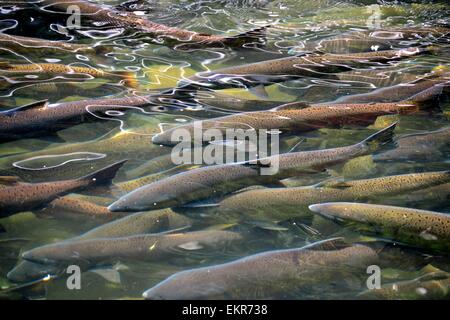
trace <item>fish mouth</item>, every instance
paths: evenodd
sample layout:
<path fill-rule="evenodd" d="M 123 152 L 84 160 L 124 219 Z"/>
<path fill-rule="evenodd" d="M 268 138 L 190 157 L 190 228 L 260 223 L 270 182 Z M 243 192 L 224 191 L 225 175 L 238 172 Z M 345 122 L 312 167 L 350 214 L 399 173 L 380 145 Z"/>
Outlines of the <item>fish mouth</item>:
<path fill-rule="evenodd" d="M 145 291 L 142 295 L 143 298 L 147 300 L 166 300 L 162 295 L 154 294 L 152 289 L 148 289 L 150 290 Z"/>
<path fill-rule="evenodd" d="M 132 208 L 125 204 L 123 204 L 118 200 L 107 207 L 107 209 L 111 212 L 133 212 L 136 210 L 133 210 Z"/>
<path fill-rule="evenodd" d="M 323 210 L 324 207 L 326 207 L 326 204 L 313 204 L 308 206 L 309 210 L 323 217 L 336 222 L 343 222 L 345 221 L 341 218 L 337 216 L 327 213 L 326 214 Z"/>
<path fill-rule="evenodd" d="M 152 143 L 154 144 L 166 146 L 172 146 L 177 144 L 165 138 L 163 134 L 156 134 L 156 135 L 152 137 Z"/>

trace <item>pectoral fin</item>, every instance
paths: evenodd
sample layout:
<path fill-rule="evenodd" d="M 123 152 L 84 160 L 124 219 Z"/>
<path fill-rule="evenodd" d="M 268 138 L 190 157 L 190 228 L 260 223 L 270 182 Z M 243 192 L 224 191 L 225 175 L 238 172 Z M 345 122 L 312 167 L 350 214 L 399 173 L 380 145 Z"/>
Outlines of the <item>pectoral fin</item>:
<path fill-rule="evenodd" d="M 116 284 L 121 284 L 121 280 L 120 273 L 116 270 L 112 268 L 99 268 L 97 269 L 93 269 L 88 272 L 90 272 L 94 273 L 100 276 L 107 281 Z"/>
<path fill-rule="evenodd" d="M 192 242 L 187 242 L 183 244 L 178 245 L 178 247 L 183 249 L 191 251 L 196 250 L 202 249 L 204 247 L 197 241 L 190 241 Z"/>

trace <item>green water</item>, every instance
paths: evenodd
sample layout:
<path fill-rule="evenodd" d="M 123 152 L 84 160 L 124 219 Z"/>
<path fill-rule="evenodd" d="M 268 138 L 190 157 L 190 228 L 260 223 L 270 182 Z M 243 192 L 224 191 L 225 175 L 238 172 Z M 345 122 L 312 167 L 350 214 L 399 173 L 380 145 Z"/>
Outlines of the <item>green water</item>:
<path fill-rule="evenodd" d="M 304 51 L 303 46 L 319 40 L 368 29 L 367 21 L 373 13 L 372 6 L 376 1 L 342 1 L 326 0 L 304 1 L 151 1 L 145 7 L 145 17 L 155 22 L 198 32 L 233 35 L 269 24 L 266 46 L 254 49 L 230 49 L 202 48 L 183 51 L 143 40 L 145 35 L 125 33 L 83 20 L 83 28 L 77 31 L 69 30 L 69 37 L 56 31 L 56 24 L 63 24 L 65 15 L 53 13 L 15 1 L 0 5 L 0 28 L 6 34 L 65 41 L 93 46 L 100 45 L 109 48 L 110 52 L 93 54 L 31 50 L 21 53 L 0 46 L 0 60 L 18 64 L 29 63 L 57 63 L 91 67 L 106 71 L 129 70 L 137 80 L 137 87 L 130 88 L 115 80 L 91 77 L 87 79 L 73 74 L 42 74 L 13 76 L 5 72 L 0 73 L 0 111 L 46 99 L 51 103 L 83 100 L 90 98 L 109 98 L 151 93 L 176 86 L 179 81 L 198 72 L 288 56 Z M 169 102 L 164 109 L 146 108 L 127 109 L 121 116 L 102 116 L 103 119 L 66 127 L 58 133 L 0 143 L 0 176 L 17 176 L 25 182 L 41 182 L 76 178 L 120 160 L 129 159 L 113 181 L 118 183 L 167 170 L 174 166 L 169 162 L 160 167 L 147 162 L 170 152 L 151 144 L 151 136 L 160 131 L 160 127 L 171 126 L 195 119 L 207 119 L 237 111 L 225 108 L 203 107 L 197 110 L 173 110 Z M 360 235 L 348 228 L 325 224 L 321 233 L 315 234 L 307 227 L 317 227 L 312 218 L 283 221 L 280 230 L 269 230 L 258 227 L 254 221 L 244 219 L 237 222 L 227 217 L 210 221 L 200 215 L 206 209 L 191 209 L 187 213 L 194 221 L 193 230 L 230 223 L 229 229 L 246 235 L 249 240 L 213 251 L 187 252 L 174 259 L 154 263 L 119 261 L 128 267 L 121 271 L 121 283 L 112 283 L 91 272 L 83 272 L 81 290 L 68 290 L 64 276 L 41 285 L 5 294 L 5 298 L 58 299 L 108 299 L 141 298 L 142 292 L 176 272 L 195 267 L 222 263 L 263 251 L 297 247 L 336 235 L 344 235 L 350 240 L 361 240 Z M 439 68 L 450 67 L 448 36 L 391 41 L 388 46 L 397 49 L 424 44 L 432 44 L 444 50 L 388 63 L 368 63 L 360 67 L 360 71 L 374 70 L 387 71 L 393 77 L 380 83 L 372 79 L 352 81 L 310 77 L 299 77 L 267 86 L 268 100 L 280 102 L 303 101 L 313 103 L 332 101 L 343 96 L 363 93 L 404 82 L 403 76 L 419 77 Z M 6 232 L 0 234 L 0 239 L 27 238 L 26 242 L 0 243 L 0 288 L 5 289 L 17 285 L 7 280 L 6 275 L 17 263 L 22 252 L 38 246 L 74 237 L 109 220 L 78 214 L 53 213 L 37 210 L 33 212 L 20 212 L 0 220 Z M 445 97 L 441 97 L 439 112 L 383 117 L 370 126 L 327 128 L 281 137 L 281 151 L 287 151 L 303 138 L 298 148 L 302 151 L 338 147 L 358 142 L 387 124 L 399 120 L 396 135 L 428 132 L 448 127 L 449 104 Z M 375 162 L 369 157 L 355 159 L 328 172 L 289 179 L 286 183 L 291 186 L 309 186 L 334 176 L 339 178 L 358 179 L 428 171 L 449 170 L 449 144 L 429 142 L 426 157 L 397 159 L 386 162 Z M 380 26 L 384 30 L 394 29 L 437 28 L 448 22 L 450 6 L 444 1 L 397 1 L 393 3 L 385 1 L 377 7 Z M 367 273 L 353 272 L 345 278 L 282 294 L 273 298 L 316 299 L 353 299 L 366 288 Z M 410 249 L 383 272 L 383 283 L 417 278 L 420 268 L 430 263 L 444 271 L 450 272 L 449 261 L 440 255 Z M 439 199 L 431 196 L 420 199 L 405 194 L 371 201 L 378 204 L 388 204 L 450 213 L 448 193 Z M 87 190 L 85 199 L 104 206 L 117 199 L 117 195 L 105 191 L 93 193 Z M 262 99 L 242 87 L 218 91 L 226 97 L 256 100 Z M 341 46 L 334 48 L 339 53 L 364 51 Z M 17 168 L 17 161 L 48 154 L 54 157 L 33 159 L 19 163 L 23 168 Z M 116 6 L 120 1 L 95 1 Z M 41 83 L 53 83 L 53 88 L 41 87 Z M 133 134 L 139 135 L 142 139 L 130 139 Z"/>

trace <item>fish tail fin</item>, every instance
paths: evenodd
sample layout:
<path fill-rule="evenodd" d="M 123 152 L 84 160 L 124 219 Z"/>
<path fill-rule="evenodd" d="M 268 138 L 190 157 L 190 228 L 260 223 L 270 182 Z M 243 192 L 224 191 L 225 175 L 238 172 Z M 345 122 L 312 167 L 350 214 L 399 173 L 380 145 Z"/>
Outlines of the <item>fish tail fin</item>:
<path fill-rule="evenodd" d="M 393 142 L 394 132 L 395 129 L 398 123 L 399 122 L 396 122 L 379 131 L 360 142 L 362 144 L 366 147 L 369 154 L 371 153 L 379 150 L 385 145 Z"/>
<path fill-rule="evenodd" d="M 269 26 L 265 26 L 258 28 L 233 36 L 224 38 L 223 44 L 233 47 L 240 47 L 246 44 L 254 43 L 260 46 L 265 44 L 266 40 L 266 31 Z"/>
<path fill-rule="evenodd" d="M 138 80 L 135 73 L 134 72 L 126 71 L 116 71 L 115 74 L 119 76 L 123 79 L 124 85 L 130 88 L 138 88 L 139 84 Z"/>
<path fill-rule="evenodd" d="M 79 178 L 79 180 L 86 180 L 90 183 L 88 184 L 97 185 L 107 185 L 112 183 L 112 181 L 115 177 L 117 172 L 123 165 L 127 160 L 122 160 L 99 170 L 83 177 Z"/>

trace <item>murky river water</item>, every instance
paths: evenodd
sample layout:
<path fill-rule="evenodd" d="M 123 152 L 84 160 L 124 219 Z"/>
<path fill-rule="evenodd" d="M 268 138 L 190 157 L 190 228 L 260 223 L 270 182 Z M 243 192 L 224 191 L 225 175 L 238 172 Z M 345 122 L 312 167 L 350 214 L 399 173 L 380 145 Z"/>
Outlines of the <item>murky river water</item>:
<path fill-rule="evenodd" d="M 181 45 L 162 36 L 112 23 L 91 15 L 81 15 L 81 26 L 68 26 L 69 15 L 50 1 L 0 1 L 0 111 L 11 119 L 24 109 L 13 112 L 7 110 L 45 100 L 50 104 L 87 101 L 75 118 L 58 118 L 57 112 L 44 121 L 53 125 L 40 128 L 31 126 L 46 112 L 43 102 L 35 107 L 19 133 L 0 129 L 0 192 L 11 187 L 9 195 L 0 195 L 0 285 L 2 298 L 59 299 L 115 299 L 142 298 L 142 293 L 178 271 L 224 263 L 265 251 L 300 247 L 321 240 L 342 235 L 348 243 L 364 243 L 378 252 L 381 271 L 381 285 L 412 280 L 401 298 L 448 298 L 448 249 L 435 250 L 400 237 L 401 231 L 388 236 L 389 224 L 368 223 L 360 231 L 351 224 L 337 224 L 315 214 L 307 208 L 309 204 L 342 200 L 429 210 L 450 214 L 448 171 L 441 182 L 408 189 L 406 179 L 398 193 L 389 181 L 379 189 L 367 187 L 364 196 L 325 198 L 316 202 L 283 200 L 271 202 L 269 196 L 249 194 L 242 207 L 217 209 L 222 197 L 207 196 L 189 208 L 174 208 L 169 219 L 165 214 L 146 233 L 181 229 L 173 233 L 206 230 L 213 234 L 228 231 L 243 238 L 214 244 L 191 240 L 161 249 L 165 254 L 150 261 L 120 254 L 96 264 L 81 258 L 76 264 L 82 266 L 81 289 L 69 290 L 64 267 L 58 267 L 55 279 L 40 281 L 49 272 L 47 263 L 33 266 L 43 272 L 27 271 L 15 279 L 9 274 L 27 250 L 72 238 L 127 214 L 108 211 L 107 207 L 118 198 L 144 185 L 199 166 L 174 165 L 170 157 L 171 147 L 152 143 L 152 137 L 164 130 L 191 122 L 253 111 L 266 111 L 289 102 L 301 101 L 306 104 L 363 102 L 367 105 L 386 102 L 415 105 L 414 112 L 385 112 L 375 115 L 351 115 L 336 124 L 328 118 L 303 121 L 308 130 L 293 130 L 279 126 L 280 153 L 335 148 L 354 144 L 397 121 L 395 132 L 397 142 L 366 155 L 284 176 L 282 180 L 285 188 L 308 186 L 344 191 L 350 181 L 398 175 L 449 170 L 449 107 L 448 98 L 450 7 L 446 1 L 375 1 L 365 0 L 265 1 L 178 1 L 172 0 L 124 1 L 106 0 L 92 2 L 160 24 L 201 33 L 231 37 L 255 29 L 254 39 L 235 45 Z M 262 278 L 258 281 L 272 282 L 272 288 L 261 288 L 248 280 L 249 298 L 306 299 L 354 299 L 367 289 L 367 268 L 330 265 L 324 272 L 325 257 L 308 275 L 310 282 L 294 277 L 301 285 L 291 288 L 284 283 Z M 170 91 L 197 73 L 294 56 L 312 59 L 330 54 L 322 61 L 283 69 L 278 64 L 226 74 L 220 79 L 203 82 L 187 93 Z M 20 184 L 76 179 L 126 159 L 126 163 L 119 169 L 111 186 L 83 186 L 46 198 L 53 191 L 49 185 L 42 185 L 35 191 L 20 190 Z M 111 109 L 97 110 L 88 99 L 111 98 L 147 96 L 145 103 L 105 102 Z M 422 239 L 449 244 L 450 224 L 443 222 L 444 235 L 436 237 L 427 227 L 422 230 Z M 380 60 L 356 54 L 384 50 L 410 53 Z M 396 89 L 358 100 L 352 97 L 397 85 Z M 44 194 L 42 200 L 29 206 L 25 203 L 35 192 Z M 250 183 L 268 188 L 281 188 L 280 182 Z M 415 96 L 431 88 L 440 89 L 425 96 L 424 102 Z M 158 251 L 159 239 L 144 248 Z M 31 44 L 13 37 L 30 37 L 37 41 Z M 61 43 L 81 45 L 77 48 L 60 48 Z M 396 95 L 405 88 L 411 88 L 411 94 Z M 218 297 L 235 298 L 232 293 L 226 292 Z M 415 90 L 416 83 L 433 83 Z M 6 126 L 7 120 L 0 117 L 0 126 Z M 213 289 L 205 298 L 216 297 Z M 12 210 L 11 198 L 18 201 Z M 150 93 L 157 98 L 148 102 Z M 70 255 L 81 255 L 74 249 Z M 39 42 L 43 39 L 59 43 Z M 268 203 L 259 205 L 267 197 Z"/>

